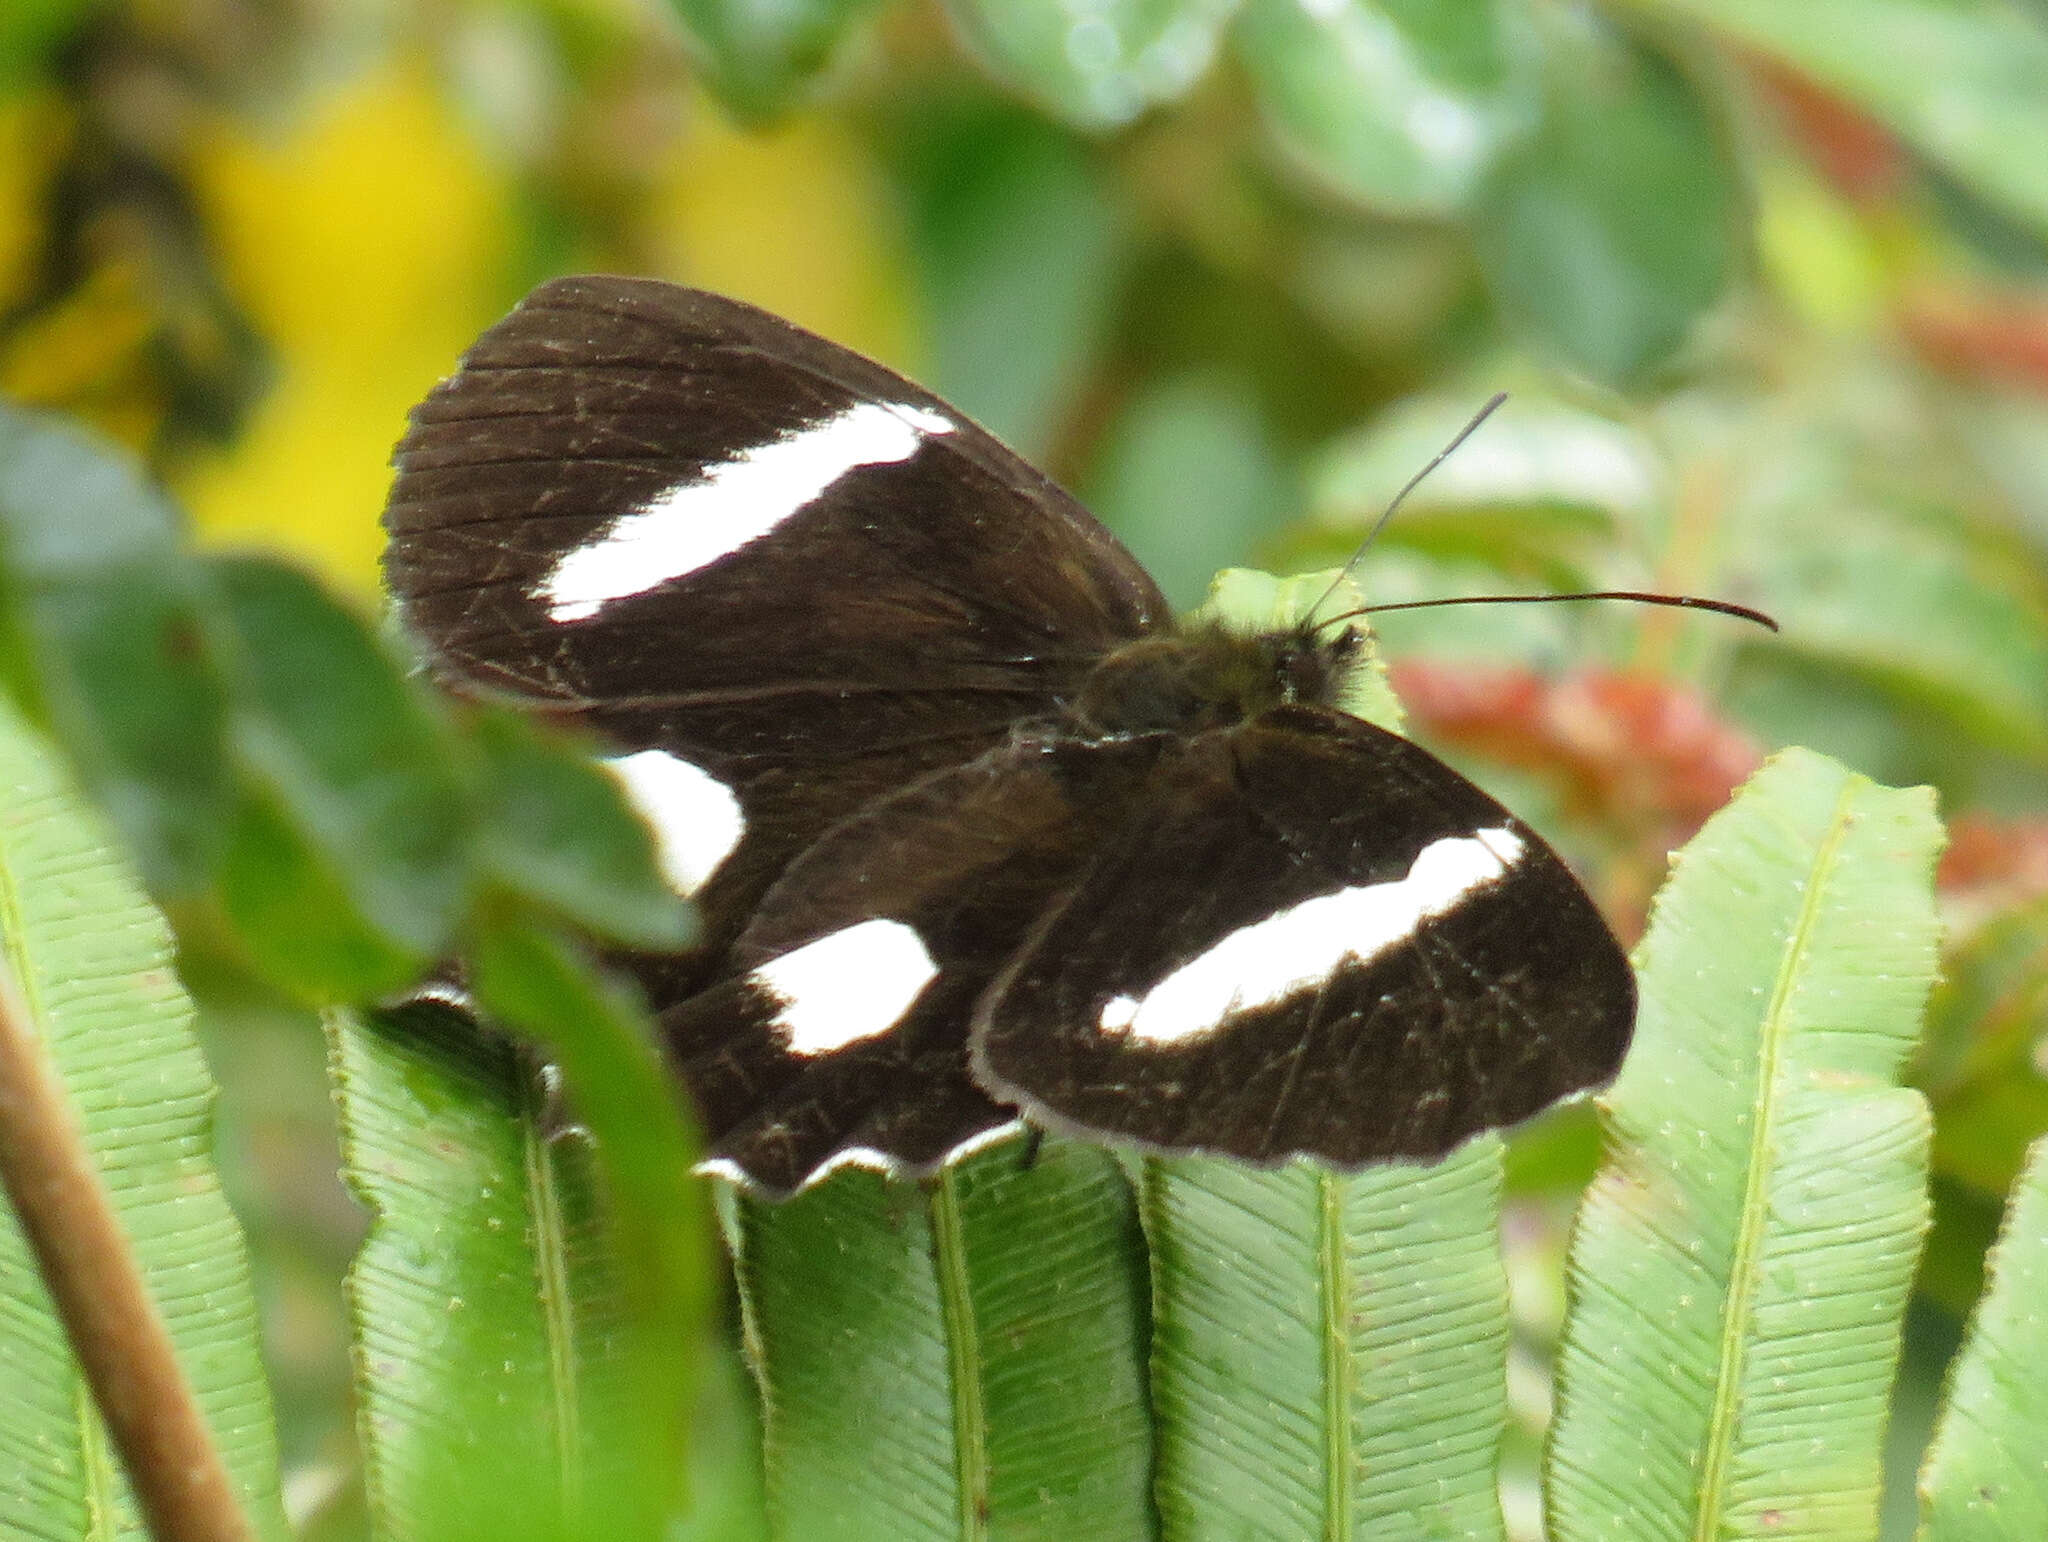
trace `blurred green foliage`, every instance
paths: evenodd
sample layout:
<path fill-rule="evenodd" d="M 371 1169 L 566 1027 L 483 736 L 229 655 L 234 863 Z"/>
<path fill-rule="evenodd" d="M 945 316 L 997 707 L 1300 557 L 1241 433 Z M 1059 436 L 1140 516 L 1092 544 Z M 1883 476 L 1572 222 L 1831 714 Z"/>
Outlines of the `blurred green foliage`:
<path fill-rule="evenodd" d="M 327 11 L 266 0 L 40 1 L 0 20 L 0 396 L 86 426 L 0 414 L 0 680 L 68 752 L 175 918 L 226 1092 L 227 1183 L 253 1235 L 294 1503 L 347 1536 L 354 1471 L 336 1268 L 362 1225 L 331 1180 L 321 1043 L 303 1004 L 374 996 L 463 938 L 578 925 L 636 945 L 683 924 L 580 761 L 500 722 L 455 723 L 366 625 L 386 458 L 405 409 L 532 280 L 577 267 L 645 271 L 736 292 L 919 376 L 1084 493 L 1184 604 L 1222 564 L 1342 561 L 1392 493 L 1494 389 L 1511 404 L 1419 492 L 1360 574 L 1373 599 L 1618 585 L 1713 593 L 1773 610 L 1781 638 L 1666 614 L 1508 607 L 1388 616 L 1381 630 L 1415 730 L 1559 837 L 1624 928 L 1636 927 L 1668 853 L 1770 748 L 1804 742 L 1884 781 L 1933 783 L 1954 836 L 1940 879 L 1950 943 L 1917 1080 L 1935 1104 L 1935 1214 L 1898 1406 L 1930 1410 L 2001 1201 L 2048 1113 L 2048 158 L 2048 20 L 2021 0 L 1443 0 L 945 0 L 673 0 L 489 0 Z M 1560 1204 L 1592 1171 L 1592 1121 L 1577 1110 L 1522 1136 L 1512 1159 L 1518 1339 L 1539 1389 L 1557 1328 L 1542 1296 L 1564 1254 Z M 1918 1431 L 1900 1430 L 1887 1535 L 1907 1534 Z M 522 998 L 539 1017 L 594 986 L 571 962 Z M 1534 1536 L 1527 1447 L 1507 1484 L 1515 1534 Z M 268 558 L 219 554 L 255 542 L 309 562 L 325 585 Z M 576 799 L 591 811 L 558 827 L 531 814 Z M 1525 1437 L 1543 1423 L 1543 1393 L 1517 1399 Z"/>

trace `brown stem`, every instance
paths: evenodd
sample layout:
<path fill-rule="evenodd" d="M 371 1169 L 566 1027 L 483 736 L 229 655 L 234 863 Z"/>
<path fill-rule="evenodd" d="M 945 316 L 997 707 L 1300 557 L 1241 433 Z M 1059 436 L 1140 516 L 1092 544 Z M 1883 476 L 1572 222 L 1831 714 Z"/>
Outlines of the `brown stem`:
<path fill-rule="evenodd" d="M 0 1182 L 6 1189 L 156 1542 L 244 1542 L 255 1535 L 239 1507 L 204 1418 L 178 1366 L 168 1331 L 154 1308 L 110 1200 L 13 979 L 0 959 Z"/>

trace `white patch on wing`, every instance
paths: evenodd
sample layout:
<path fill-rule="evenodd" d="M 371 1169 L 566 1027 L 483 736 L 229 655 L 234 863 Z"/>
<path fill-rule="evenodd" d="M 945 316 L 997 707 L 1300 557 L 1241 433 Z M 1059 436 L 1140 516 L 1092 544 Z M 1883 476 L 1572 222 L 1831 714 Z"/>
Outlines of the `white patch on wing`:
<path fill-rule="evenodd" d="M 1159 981 L 1140 998 L 1120 994 L 1103 1005 L 1097 1021 L 1101 1032 L 1161 1045 L 1183 1043 L 1213 1031 L 1233 1014 L 1274 1004 L 1318 986 L 1349 961 L 1367 961 L 1411 936 L 1425 920 L 1449 912 L 1470 895 L 1500 880 L 1524 851 L 1524 843 L 1511 829 L 1499 828 L 1434 841 L 1419 853 L 1405 878 L 1392 882 L 1349 887 L 1301 902 L 1234 931 Z"/>
<path fill-rule="evenodd" d="M 585 544 L 562 555 L 534 592 L 557 623 L 588 619 L 606 606 L 702 568 L 769 533 L 856 467 L 909 460 L 928 436 L 952 433 L 958 425 L 945 415 L 914 404 L 861 401 L 827 418 L 796 428 L 704 469 L 700 477 L 665 490 L 640 508 L 619 516 Z"/>
<path fill-rule="evenodd" d="M 662 877 L 677 894 L 688 896 L 730 855 L 745 831 L 744 813 L 731 790 L 698 766 L 661 750 L 649 749 L 607 759 L 604 763 L 619 781 L 633 807 L 645 819 L 655 838 L 655 852 Z"/>
<path fill-rule="evenodd" d="M 804 1057 L 830 1053 L 884 1032 L 897 1023 L 938 970 L 915 930 L 901 922 L 877 917 L 824 936 L 752 970 L 747 978 L 779 1003 L 775 1022 L 791 1053 Z"/>

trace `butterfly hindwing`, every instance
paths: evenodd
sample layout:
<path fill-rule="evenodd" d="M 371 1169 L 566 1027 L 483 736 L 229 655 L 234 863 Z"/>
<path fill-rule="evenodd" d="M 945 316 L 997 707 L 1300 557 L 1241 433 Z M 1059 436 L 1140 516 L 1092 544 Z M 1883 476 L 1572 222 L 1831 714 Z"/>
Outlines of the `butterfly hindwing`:
<path fill-rule="evenodd" d="M 852 1152 L 876 1164 L 921 1171 L 1017 1120 L 1015 1109 L 990 1098 L 967 1074 L 967 1036 L 976 1006 L 1023 936 L 1076 880 L 1173 742 L 1164 735 L 1098 743 L 1024 736 L 882 800 L 836 826 L 791 865 L 733 948 L 724 980 L 661 1014 L 666 1048 L 695 1096 L 715 1163 L 765 1190 L 796 1188 L 835 1153 Z"/>
<path fill-rule="evenodd" d="M 1404 739 L 1332 710 L 1292 707 L 1192 739 L 1155 771 L 1153 784 L 1063 903 L 1041 923 L 982 1000 L 971 1061 L 984 1087 L 1045 1125 L 1168 1150 L 1212 1150 L 1263 1162 L 1303 1153 L 1341 1164 L 1442 1154 L 1479 1129 L 1509 1125 L 1612 1075 L 1628 1042 L 1635 1001 L 1630 967 L 1588 897 L 1536 835 L 1459 775 Z"/>

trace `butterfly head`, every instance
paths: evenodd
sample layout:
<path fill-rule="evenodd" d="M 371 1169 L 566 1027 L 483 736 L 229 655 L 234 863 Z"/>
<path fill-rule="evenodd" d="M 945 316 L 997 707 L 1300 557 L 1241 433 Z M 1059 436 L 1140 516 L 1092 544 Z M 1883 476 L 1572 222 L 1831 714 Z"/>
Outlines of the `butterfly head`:
<path fill-rule="evenodd" d="M 1303 626 L 1253 633 L 1235 631 L 1211 622 L 1144 638 L 1108 654 L 1090 673 L 1069 713 L 1078 728 L 1092 738 L 1151 732 L 1193 732 L 1232 725 L 1286 704 L 1335 705 L 1343 698 L 1351 673 L 1364 655 L 1364 636 L 1355 626 Z"/>
<path fill-rule="evenodd" d="M 1262 645 L 1285 703 L 1334 706 L 1342 699 L 1352 673 L 1365 656 L 1365 634 L 1355 625 L 1320 626 L 1308 621 L 1293 629 L 1260 635 L 1252 640 Z"/>

